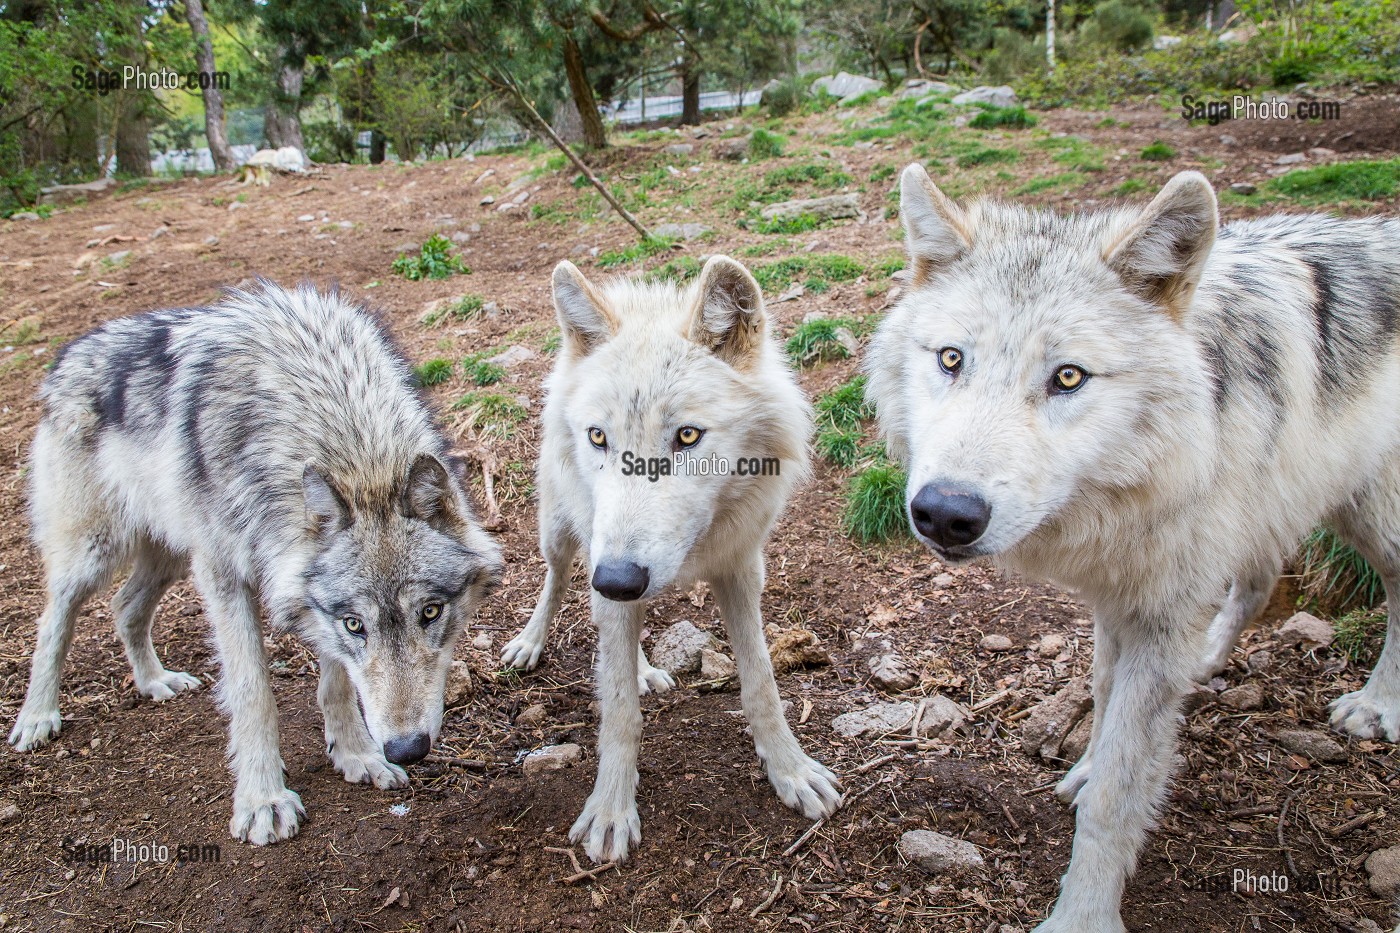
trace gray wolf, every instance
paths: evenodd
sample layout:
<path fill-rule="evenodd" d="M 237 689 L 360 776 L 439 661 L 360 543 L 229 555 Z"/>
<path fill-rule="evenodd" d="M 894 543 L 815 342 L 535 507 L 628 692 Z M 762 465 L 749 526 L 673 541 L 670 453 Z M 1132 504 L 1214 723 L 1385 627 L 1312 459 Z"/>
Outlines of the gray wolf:
<path fill-rule="evenodd" d="M 458 634 L 502 573 L 499 552 L 474 519 L 463 479 L 413 382 L 410 369 L 370 314 L 335 295 L 263 284 L 208 307 L 154 312 L 111 321 L 67 345 L 39 392 L 44 408 L 31 453 L 29 494 L 33 538 L 47 568 L 48 603 L 40 621 L 28 692 L 8 741 L 24 752 L 58 734 L 60 672 L 81 606 L 126 568 L 131 572 L 112 603 L 116 625 L 140 692 L 158 701 L 198 686 L 196 677 L 164 669 L 150 639 L 154 610 L 167 588 L 190 572 L 212 622 L 221 670 L 217 696 L 230 721 L 229 755 L 236 779 L 230 832 L 258 846 L 295 835 L 303 809 L 298 795 L 286 787 L 259 615 L 264 611 L 274 629 L 295 631 L 318 654 L 327 751 L 344 779 L 393 789 L 408 783 L 403 767 L 427 754 L 442 722 L 444 684 Z"/>
<path fill-rule="evenodd" d="M 562 333 L 561 354 L 548 380 L 537 478 L 540 506 L 540 545 L 548 567 L 544 587 L 529 624 L 505 650 L 505 663 L 533 667 L 566 591 L 573 559 L 582 550 L 589 566 L 592 616 L 598 628 L 597 689 L 601 707 L 598 781 L 570 835 L 594 861 L 623 861 L 641 836 L 636 804 L 637 758 L 642 726 L 638 687 L 670 685 L 640 656 L 639 638 L 647 601 L 670 587 L 708 580 L 727 628 L 741 683 L 741 699 L 757 752 L 781 801 L 813 819 L 833 812 L 841 799 L 836 776 L 803 752 L 784 718 L 763 632 L 760 604 L 764 574 L 762 546 L 793 488 L 807 474 L 811 411 L 769 333 L 761 291 L 745 267 L 727 257 L 712 257 L 687 291 L 668 284 L 616 279 L 597 289 L 567 260 L 553 271 L 553 296 Z M 736 464 L 775 459 L 781 469 L 742 471 Z M 637 470 L 636 465 L 675 462 L 675 471 Z M 683 467 L 683 462 L 716 464 L 702 471 Z"/>
<path fill-rule="evenodd" d="M 1400 605 L 1400 221 L 1288 215 L 1218 226 L 1215 196 L 1205 177 L 1189 171 L 1173 178 L 1147 207 L 1061 217 L 998 203 L 954 204 L 913 164 L 902 174 L 901 211 L 912 270 L 911 290 L 881 325 L 868 357 L 869 388 L 891 451 L 908 470 L 907 504 L 913 529 L 928 547 L 950 564 L 983 558 L 1070 589 L 1094 608 L 1094 720 L 1090 747 L 1057 788 L 1077 808 L 1077 833 L 1058 901 L 1039 933 L 1104 933 L 1122 930 L 1121 892 L 1167 787 L 1182 699 L 1193 681 L 1223 666 L 1241 628 L 1266 599 L 1283 560 L 1314 525 L 1326 523 L 1359 549 L 1383 575 L 1391 603 L 1391 637 L 1367 685 L 1333 703 L 1332 725 L 1356 737 L 1400 739 L 1400 658 L 1395 617 Z"/>

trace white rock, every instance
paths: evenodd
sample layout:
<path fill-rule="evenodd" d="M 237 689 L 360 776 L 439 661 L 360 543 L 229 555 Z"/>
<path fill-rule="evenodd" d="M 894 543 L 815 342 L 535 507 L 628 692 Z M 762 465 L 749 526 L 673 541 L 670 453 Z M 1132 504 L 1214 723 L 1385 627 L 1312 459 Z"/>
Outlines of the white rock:
<path fill-rule="evenodd" d="M 1299 152 L 1279 156 L 1275 160 L 1275 164 L 1280 165 L 1291 165 L 1303 163 L 1307 161 L 1307 156 L 1303 153 Z"/>
<path fill-rule="evenodd" d="M 914 830 L 903 833 L 898 845 L 899 854 L 908 861 L 933 874 L 960 875 L 982 871 L 985 867 L 985 862 L 978 849 L 970 842 L 928 830 Z"/>
<path fill-rule="evenodd" d="M 832 720 L 832 727 L 835 732 L 846 737 L 856 737 L 868 735 L 883 735 L 903 729 L 911 723 L 916 708 L 913 703 L 905 701 L 896 703 L 879 703 L 863 709 L 839 715 Z"/>
<path fill-rule="evenodd" d="M 921 99 L 935 94 L 942 95 L 954 94 L 958 89 L 952 85 L 939 81 L 932 81 L 917 79 L 910 79 L 899 95 L 901 100 L 914 99 Z"/>
<path fill-rule="evenodd" d="M 478 650 L 488 651 L 492 648 L 493 642 L 493 638 L 489 632 L 481 632 L 476 635 L 472 642 L 472 647 Z"/>
<path fill-rule="evenodd" d="M 459 660 L 452 660 L 444 693 L 444 706 L 448 708 L 459 706 L 467 702 L 474 689 L 469 665 L 465 661 Z"/>
<path fill-rule="evenodd" d="M 692 155 L 695 148 L 693 144 L 685 143 L 677 143 L 665 146 L 663 150 L 666 154 L 681 157 L 686 157 Z"/>
<path fill-rule="evenodd" d="M 1277 631 L 1275 636 L 1279 644 L 1286 647 L 1301 644 L 1306 647 L 1317 646 L 1325 647 L 1331 644 L 1334 638 L 1334 633 L 1331 624 L 1306 612 L 1299 612 L 1288 619 Z"/>
<path fill-rule="evenodd" d="M 1154 50 L 1161 51 L 1172 48 L 1181 44 L 1184 38 L 1178 36 L 1164 35 L 1154 36 L 1152 45 Z"/>
<path fill-rule="evenodd" d="M 524 774 L 530 775 L 559 770 L 572 765 L 581 759 L 581 747 L 574 743 L 567 743 L 559 745 L 547 746 L 530 752 L 523 761 Z"/>
<path fill-rule="evenodd" d="M 963 105 L 988 104 L 1000 107 L 1012 107 L 1018 103 L 1018 98 L 1011 86 L 980 86 L 952 97 L 952 103 L 956 105 Z"/>
<path fill-rule="evenodd" d="M 668 237 L 677 239 L 692 240 L 699 238 L 710 232 L 712 228 L 699 223 L 668 223 L 658 224 L 653 230 L 653 234 L 658 237 Z"/>
<path fill-rule="evenodd" d="M 946 737 L 952 733 L 962 731 L 964 725 L 971 720 L 972 715 L 966 707 L 939 693 L 933 693 L 924 700 L 924 711 L 919 721 L 918 731 L 920 736 Z"/>
<path fill-rule="evenodd" d="M 1400 895 L 1400 845 L 1374 851 L 1366 858 L 1365 867 L 1369 876 L 1369 885 L 1374 893 L 1383 897 L 1392 899 Z"/>
<path fill-rule="evenodd" d="M 1038 645 L 1037 652 L 1043 658 L 1054 658 L 1064 651 L 1067 643 L 1064 635 L 1057 633 L 1051 633 L 1042 637 Z"/>
<path fill-rule="evenodd" d="M 706 647 L 701 653 L 700 674 L 703 680 L 711 681 L 734 677 L 736 673 L 736 664 L 732 659 L 723 653 Z"/>
<path fill-rule="evenodd" d="M 495 197 L 487 194 L 480 199 L 479 204 L 483 206 L 487 206 L 495 203 Z"/>
<path fill-rule="evenodd" d="M 508 368 L 534 358 L 538 355 L 531 348 L 520 345 L 513 345 L 485 361 L 488 363 Z"/>
<path fill-rule="evenodd" d="M 1021 728 L 1021 740 L 1023 749 L 1029 754 L 1052 759 L 1058 757 L 1063 740 L 1092 706 L 1092 696 L 1086 678 L 1077 678 L 1056 694 L 1046 699 L 1036 706 Z"/>
<path fill-rule="evenodd" d="M 908 689 L 918 683 L 918 676 L 907 669 L 904 658 L 897 651 L 887 650 L 870 656 L 867 661 L 867 667 L 871 675 L 871 681 L 882 689 L 897 691 Z"/>
<path fill-rule="evenodd" d="M 979 647 L 983 650 L 995 653 L 1000 653 L 1009 651 L 1013 649 L 1014 645 L 1013 641 L 1007 636 L 998 634 L 990 634 L 983 637 L 979 643 Z"/>
<path fill-rule="evenodd" d="M 816 79 L 811 86 L 810 91 L 814 96 L 824 90 L 828 94 L 842 99 L 843 103 L 848 102 L 866 93 L 884 87 L 880 81 L 866 77 L 853 75 L 843 71 L 834 76 L 827 76 Z"/>
<path fill-rule="evenodd" d="M 809 214 L 820 220 L 831 220 L 858 217 L 860 213 L 858 196 L 852 193 L 831 195 L 813 199 L 799 199 L 773 204 L 763 208 L 759 213 L 764 220 L 790 220 Z"/>
<path fill-rule="evenodd" d="M 658 636 L 650 653 L 651 664 L 674 674 L 694 673 L 699 670 L 704 650 L 714 647 L 715 640 L 688 621 L 681 621 L 672 625 Z"/>

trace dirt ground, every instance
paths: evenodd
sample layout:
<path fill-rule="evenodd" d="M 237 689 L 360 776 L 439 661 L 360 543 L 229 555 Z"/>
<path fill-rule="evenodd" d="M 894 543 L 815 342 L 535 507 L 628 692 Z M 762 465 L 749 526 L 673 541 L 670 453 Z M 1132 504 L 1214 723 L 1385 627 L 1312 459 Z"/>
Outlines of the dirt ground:
<path fill-rule="evenodd" d="M 65 670 L 62 737 L 30 755 L 0 750 L 0 928 L 19 930 L 921 930 L 990 932 L 1031 929 L 1052 903 L 1070 851 L 1073 815 L 1047 790 L 1064 768 L 1023 752 L 1019 726 L 1033 705 L 1089 670 L 1092 636 L 1085 609 L 1057 591 L 978 568 L 947 569 L 913 544 L 860 547 L 839 529 L 846 472 L 820 463 L 769 542 L 765 617 L 780 629 L 807 628 L 823 642 L 832 663 L 783 674 L 778 682 L 803 745 L 843 775 L 850 802 L 819 830 L 778 803 L 757 766 L 734 687 L 690 683 L 646 701 L 639 798 L 644 839 L 632 863 L 575 881 L 567 834 L 594 777 L 590 623 L 580 574 L 540 669 L 524 675 L 499 671 L 499 649 L 528 616 L 543 575 L 529 485 L 553 318 L 546 287 L 551 266 L 566 256 L 598 276 L 592 252 L 630 244 L 629 229 L 602 215 L 580 219 L 571 173 L 538 171 L 547 156 L 517 154 L 399 166 L 330 166 L 259 189 L 210 178 L 148 184 L 31 221 L 0 222 L 0 293 L 8 326 L 0 370 L 0 718 L 7 731 L 23 697 L 44 582 L 24 517 L 24 459 L 38 412 L 33 393 L 55 348 L 101 320 L 153 307 L 198 304 L 253 276 L 334 284 L 380 308 L 415 361 L 519 344 L 534 351 L 498 388 L 531 411 L 510 437 L 463 436 L 494 453 L 508 574 L 458 650 L 475 673 L 472 695 L 447 713 L 440 744 L 402 793 L 345 784 L 323 753 L 314 658 L 292 640 L 270 641 L 288 780 L 310 812 L 298 838 L 263 850 L 235 843 L 227 834 L 232 782 L 224 761 L 225 727 L 207 688 L 159 705 L 136 695 L 104 599 L 87 607 Z M 1327 702 L 1365 679 L 1339 652 L 1278 647 L 1271 633 L 1297 602 L 1287 582 L 1221 682 L 1199 696 L 1183 727 L 1178 779 L 1125 897 L 1125 922 L 1135 931 L 1371 930 L 1395 925 L 1394 907 L 1369 891 L 1362 863 L 1371 851 L 1400 842 L 1400 818 L 1386 803 L 1400 785 L 1400 759 L 1388 744 L 1351 742 L 1344 762 L 1315 762 L 1284 751 L 1272 736 L 1281 728 L 1324 725 Z M 737 180 L 814 158 L 835 162 L 854 178 L 866 217 L 788 238 L 773 254 L 844 253 L 873 267 L 860 279 L 769 306 L 784 335 L 809 312 L 874 316 L 890 298 L 890 281 L 872 265 L 899 251 L 883 167 L 901 168 L 918 140 L 882 140 L 864 147 L 825 144 L 839 117 L 823 113 L 789 128 L 792 155 L 746 166 L 711 158 L 712 147 L 747 126 L 745 118 L 718 119 L 705 136 L 622 140 L 601 167 L 623 187 L 661 165 L 677 169 L 637 211 L 646 223 L 701 222 L 714 231 L 682 254 L 734 253 L 777 238 L 739 228 L 729 197 Z M 1124 105 L 1107 112 L 1048 111 L 1026 141 L 1069 133 L 1102 151 L 1105 165 L 1081 184 L 1022 197 L 1062 209 L 1103 204 L 1131 177 L 1153 189 L 1181 168 L 1202 168 L 1218 186 L 1269 178 L 1278 155 L 1323 145 L 1343 158 L 1394 157 L 1400 149 L 1400 107 L 1392 93 L 1350 99 L 1336 124 L 1187 126 L 1170 101 Z M 897 644 L 921 676 L 900 700 L 941 693 L 976 710 L 967 734 L 944 740 L 839 737 L 831 718 L 883 698 L 864 663 L 879 637 Z M 183 583 L 160 606 L 156 640 L 165 664 L 213 682 L 217 674 L 198 597 Z M 922 827 L 971 840 L 987 860 L 983 875 L 949 881 L 903 863 L 895 847 L 902 833 Z M 97 865 L 71 862 L 63 845 L 113 841 L 221 846 L 217 863 Z M 391 260 L 432 233 L 454 234 L 471 275 L 413 283 L 390 273 Z M 1033 146 L 1014 166 L 959 175 L 963 188 L 1000 193 L 1063 170 Z M 712 599 L 684 592 L 658 599 L 648 613 L 651 633 L 684 618 L 722 636 Z M 524 751 L 577 741 L 586 755 L 574 769 L 526 778 L 518 762 Z M 497 304 L 469 322 L 420 323 L 427 303 L 469 292 Z M 1290 877 L 1290 891 L 1250 897 L 1228 891 L 1234 870 Z M 813 396 L 851 377 L 857 362 L 844 359 L 803 370 L 802 383 Z M 1260 683 L 1263 708 L 1241 713 L 1216 701 L 1220 688 Z M 431 391 L 448 424 L 462 425 L 448 406 L 470 387 L 460 375 Z M 1166 162 L 1143 162 L 1136 153 L 1159 138 L 1178 153 Z M 986 634 L 1007 635 L 1010 651 L 979 649 Z M 548 708 L 535 726 L 515 722 L 534 703 Z M 1266 648 L 1273 663 L 1247 667 L 1243 657 Z M 1258 210 L 1226 199 L 1227 220 Z M 1395 201 L 1341 209 L 1395 212 Z M 531 194 L 518 209 L 498 210 L 521 190 Z M 681 141 L 696 148 L 674 158 L 662 148 Z"/>

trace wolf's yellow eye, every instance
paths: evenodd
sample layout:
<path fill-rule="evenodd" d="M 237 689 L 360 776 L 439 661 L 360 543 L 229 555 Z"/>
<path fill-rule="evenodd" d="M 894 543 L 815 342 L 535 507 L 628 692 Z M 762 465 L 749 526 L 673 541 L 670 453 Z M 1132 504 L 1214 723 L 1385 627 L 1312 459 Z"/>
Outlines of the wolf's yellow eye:
<path fill-rule="evenodd" d="M 1074 391 L 1081 387 L 1087 377 L 1085 371 L 1076 365 L 1063 365 L 1056 371 L 1053 381 L 1054 387 L 1057 391 L 1066 393 Z"/>
<path fill-rule="evenodd" d="M 941 368 L 946 372 L 950 374 L 955 374 L 960 371 L 963 361 L 963 354 L 959 349 L 952 347 L 946 347 L 939 351 L 939 360 Z"/>
<path fill-rule="evenodd" d="M 595 427 L 588 428 L 588 437 L 592 445 L 597 448 L 602 449 L 606 447 L 607 441 L 606 434 L 602 429 Z"/>
<path fill-rule="evenodd" d="M 353 635 L 362 636 L 364 633 L 364 624 L 362 620 L 355 616 L 347 616 L 342 618 L 342 623 L 347 631 Z"/>
<path fill-rule="evenodd" d="M 438 619 L 442 613 L 442 608 L 440 604 L 433 603 L 424 606 L 421 612 L 421 618 L 424 623 L 430 623 Z"/>
<path fill-rule="evenodd" d="M 683 448 L 688 448 L 694 446 L 701 438 L 704 432 L 700 429 L 690 426 L 686 426 L 681 428 L 677 431 L 676 438 L 678 445 Z"/>

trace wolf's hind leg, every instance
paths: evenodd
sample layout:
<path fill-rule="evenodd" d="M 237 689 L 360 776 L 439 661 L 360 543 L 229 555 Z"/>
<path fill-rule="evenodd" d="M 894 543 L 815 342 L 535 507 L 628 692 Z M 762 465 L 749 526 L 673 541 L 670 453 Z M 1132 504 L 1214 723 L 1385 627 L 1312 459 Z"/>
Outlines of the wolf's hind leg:
<path fill-rule="evenodd" d="M 132 573 L 117 593 L 113 603 L 116 628 L 131 666 L 136 687 L 143 694 L 157 701 L 167 700 L 181 692 L 197 688 L 201 683 L 199 679 L 187 673 L 165 669 L 156 654 L 151 635 L 155 611 L 160 600 L 169 587 L 188 572 L 188 563 L 154 542 L 146 541 L 135 548 Z"/>
<path fill-rule="evenodd" d="M 1342 696 L 1331 704 L 1331 723 L 1334 728 L 1359 738 L 1376 739 L 1382 737 L 1391 742 L 1400 742 L 1400 464 L 1392 467 L 1346 510 L 1333 517 L 1331 526 L 1363 555 L 1384 581 L 1389 610 L 1384 647 L 1368 681 L 1362 689 Z"/>
<path fill-rule="evenodd" d="M 1282 561 L 1276 557 L 1260 558 L 1256 565 L 1233 581 L 1226 600 L 1212 622 L 1207 637 L 1207 651 L 1197 680 L 1205 682 L 1224 670 L 1244 628 L 1257 617 L 1267 604 L 1282 570 Z"/>
<path fill-rule="evenodd" d="M 714 577 L 710 582 L 727 629 L 740 680 L 742 706 L 754 738 L 756 752 L 764 764 L 773 787 L 784 804 L 813 820 L 829 815 L 841 805 L 842 797 L 839 780 L 831 771 L 805 753 L 785 720 L 763 631 L 760 604 L 764 574 L 761 554 L 756 552 L 748 562 L 728 575 Z"/>
<path fill-rule="evenodd" d="M 327 752 L 339 772 L 351 783 L 371 783 L 381 789 L 401 788 L 408 785 L 406 771 L 387 761 L 381 748 L 373 741 L 364 722 L 357 700 L 354 687 L 344 666 L 337 660 L 328 656 L 319 658 L 320 678 L 318 701 L 324 715 Z"/>
<path fill-rule="evenodd" d="M 551 624 L 559 609 L 566 594 L 572 571 L 572 563 L 579 546 L 571 531 L 560 522 L 554 522 L 547 516 L 541 516 L 541 549 L 547 565 L 546 579 L 530 619 L 524 629 L 506 645 L 502 652 L 502 661 L 505 666 L 527 670 L 535 668 L 544 649 Z"/>
<path fill-rule="evenodd" d="M 93 594 L 107 586 L 120 559 L 117 548 L 105 530 L 65 539 L 61 537 L 67 529 L 49 528 L 41 542 L 48 578 L 48 602 L 40 618 L 27 695 L 7 740 L 19 751 L 27 751 L 44 744 L 61 732 L 61 718 L 58 702 L 62 668 L 71 643 L 77 614 Z"/>

